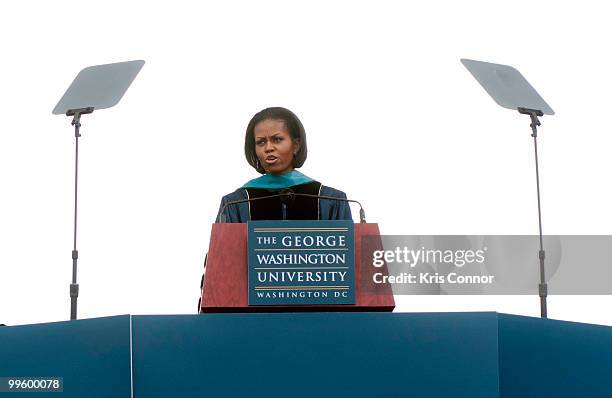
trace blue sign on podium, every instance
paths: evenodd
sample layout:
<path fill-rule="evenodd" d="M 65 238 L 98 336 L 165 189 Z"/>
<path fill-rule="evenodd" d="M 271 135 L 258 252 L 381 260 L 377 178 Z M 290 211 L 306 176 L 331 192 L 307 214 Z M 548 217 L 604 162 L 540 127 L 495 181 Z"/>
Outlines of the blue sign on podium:
<path fill-rule="evenodd" d="M 248 223 L 248 273 L 249 305 L 342 305 L 355 304 L 354 230 L 352 221 L 254 221 Z"/>

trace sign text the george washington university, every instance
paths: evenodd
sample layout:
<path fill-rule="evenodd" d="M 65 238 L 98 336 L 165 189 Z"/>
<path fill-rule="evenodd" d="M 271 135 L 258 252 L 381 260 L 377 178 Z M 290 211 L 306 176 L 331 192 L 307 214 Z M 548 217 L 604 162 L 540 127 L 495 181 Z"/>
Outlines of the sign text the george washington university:
<path fill-rule="evenodd" d="M 355 303 L 354 240 L 353 222 L 349 221 L 255 221 L 248 224 L 248 270 L 249 305 L 334 305 Z"/>

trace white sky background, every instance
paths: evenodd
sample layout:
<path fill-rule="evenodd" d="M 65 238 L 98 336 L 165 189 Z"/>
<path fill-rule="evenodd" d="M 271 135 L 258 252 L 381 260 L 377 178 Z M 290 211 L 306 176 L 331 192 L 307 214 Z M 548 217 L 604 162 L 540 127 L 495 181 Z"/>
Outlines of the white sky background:
<path fill-rule="evenodd" d="M 2 4 L 0 11 L 1 65 L 0 92 L 0 323 L 21 324 L 68 319 L 72 243 L 74 140 L 70 119 L 50 112 L 77 73 L 86 66 L 141 58 L 147 62 L 119 106 L 83 117 L 79 175 L 79 318 L 124 314 L 195 313 L 204 256 L 220 198 L 258 174 L 243 159 L 244 128 L 254 113 L 267 106 L 285 106 L 296 112 L 307 129 L 309 156 L 302 172 L 363 202 L 370 222 L 378 222 L 383 234 L 537 234 L 537 215 L 533 145 L 527 117 L 497 106 L 459 62 L 462 57 L 513 65 L 521 71 L 558 114 L 542 117 L 539 142 L 544 233 L 551 234 L 612 234 L 609 95 L 612 84 L 609 39 L 612 35 L 607 2 L 521 1 L 342 2 L 233 1 L 215 2 L 83 2 L 22 1 Z M 539 316 L 539 299 L 534 296 L 443 296 L 398 296 L 396 311 L 494 311 Z M 548 315 L 553 318 L 612 325 L 611 297 L 551 296 Z"/>

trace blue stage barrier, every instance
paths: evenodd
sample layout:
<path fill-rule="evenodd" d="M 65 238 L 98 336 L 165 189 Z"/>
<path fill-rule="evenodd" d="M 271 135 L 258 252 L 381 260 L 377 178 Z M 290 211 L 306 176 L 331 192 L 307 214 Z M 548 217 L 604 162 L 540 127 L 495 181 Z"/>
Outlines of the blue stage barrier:
<path fill-rule="evenodd" d="M 612 397 L 612 327 L 503 314 L 499 314 L 500 396 L 505 398 L 516 397 Z"/>
<path fill-rule="evenodd" d="M 63 392 L 1 392 L 0 396 L 13 396 L 20 397 L 33 395 L 37 397 L 80 397 L 95 398 L 100 397 L 129 398 L 131 394 L 130 343 L 130 315 L 21 326 L 0 327 L 0 377 L 34 377 L 41 378 L 58 377 L 63 379 Z"/>
<path fill-rule="evenodd" d="M 17 376 L 62 377 L 64 381 L 63 397 L 129 397 L 133 386 L 133 397 L 310 397 L 314 396 L 389 397 L 612 397 L 612 327 L 576 323 L 484 312 L 480 313 L 306 313 L 181 315 L 161 316 L 124 316 L 45 324 L 0 328 L 0 377 Z M 37 396 L 61 396 L 39 392 Z"/>
<path fill-rule="evenodd" d="M 491 313 L 390 314 L 384 313 L 294 313 L 288 314 L 212 314 L 197 316 L 134 316 L 134 390 L 137 397 L 301 397 L 496 397 L 498 392 L 497 314 Z"/>

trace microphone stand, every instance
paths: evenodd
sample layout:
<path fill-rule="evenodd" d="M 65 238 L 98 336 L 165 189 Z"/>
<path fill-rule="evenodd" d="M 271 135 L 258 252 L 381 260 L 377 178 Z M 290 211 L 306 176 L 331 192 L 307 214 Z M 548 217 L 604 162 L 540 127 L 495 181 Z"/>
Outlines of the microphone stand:
<path fill-rule="evenodd" d="M 78 184 L 78 148 L 80 133 L 80 129 L 81 125 L 80 121 L 81 115 L 92 113 L 95 109 L 92 107 L 85 107 L 87 108 L 71 109 L 66 112 L 66 116 L 73 116 L 72 124 L 75 130 L 75 138 L 76 142 L 75 149 L 75 161 L 74 206 L 74 228 L 72 258 L 72 282 L 70 285 L 70 297 L 71 299 L 70 320 L 77 320 L 77 302 L 79 291 L 79 286 L 77 282 L 77 262 L 78 258 L 77 241 L 77 214 Z"/>
<path fill-rule="evenodd" d="M 541 218 L 541 204 L 540 195 L 539 172 L 538 160 L 537 141 L 537 126 L 541 125 L 538 116 L 543 116 L 543 111 L 524 108 L 518 108 L 519 113 L 529 115 L 531 120 L 530 126 L 532 130 L 532 135 L 534 144 L 536 171 L 536 180 L 537 194 L 538 210 L 539 232 L 539 241 L 540 249 L 538 254 L 540 267 L 540 283 L 538 287 L 540 300 L 541 314 L 541 318 L 547 318 L 547 285 L 545 275 L 545 268 L 544 264 L 545 256 L 545 252 L 543 246 L 542 223 Z"/>
<path fill-rule="evenodd" d="M 282 213 L 282 220 L 287 220 L 287 204 L 293 202 L 295 199 L 295 195 L 294 191 L 289 188 L 285 188 L 279 193 L 280 197 Z"/>

